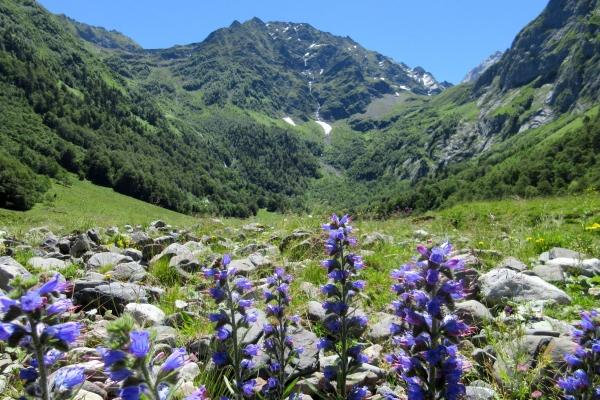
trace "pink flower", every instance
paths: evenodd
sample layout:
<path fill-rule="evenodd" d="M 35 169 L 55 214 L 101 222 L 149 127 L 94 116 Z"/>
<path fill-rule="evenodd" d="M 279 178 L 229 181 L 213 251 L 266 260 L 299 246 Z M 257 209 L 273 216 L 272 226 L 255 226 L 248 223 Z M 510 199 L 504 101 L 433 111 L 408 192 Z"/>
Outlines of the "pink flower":
<path fill-rule="evenodd" d="M 517 367 L 517 371 L 522 371 L 524 372 L 528 370 L 527 366 L 523 364 L 519 364 Z"/>
<path fill-rule="evenodd" d="M 532 398 L 537 398 L 542 396 L 544 394 L 541 391 L 537 390 L 538 391 L 534 391 L 531 395 L 532 395 Z"/>

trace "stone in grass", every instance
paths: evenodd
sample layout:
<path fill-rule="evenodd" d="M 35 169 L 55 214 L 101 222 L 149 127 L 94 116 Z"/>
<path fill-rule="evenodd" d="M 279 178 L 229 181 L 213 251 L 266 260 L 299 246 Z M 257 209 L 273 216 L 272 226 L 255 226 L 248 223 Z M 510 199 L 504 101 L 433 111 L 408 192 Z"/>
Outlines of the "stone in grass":
<path fill-rule="evenodd" d="M 100 310 L 110 310 L 117 315 L 121 314 L 126 305 L 133 302 L 144 303 L 148 303 L 148 291 L 143 287 L 139 285 L 131 283 L 111 282 L 113 283 L 100 285 L 90 288 L 85 288 L 73 294 L 77 304 L 82 306 L 86 310 L 97 308 Z"/>
<path fill-rule="evenodd" d="M 0 289 L 1 289 L 7 292 L 13 289 L 9 284 L 10 280 L 11 280 L 18 276 L 24 276 L 30 273 L 23 267 L 19 265 L 17 266 L 10 264 L 5 264 L 0 266 Z"/>
<path fill-rule="evenodd" d="M 519 302 L 526 302 L 538 300 L 554 300 L 559 304 L 567 305 L 571 304 L 571 298 L 562 290 L 538 277 L 530 276 L 508 269 L 495 269 L 480 277 L 481 289 L 482 296 L 489 304 L 497 304 L 503 302 L 505 298 Z"/>
<path fill-rule="evenodd" d="M 527 265 L 525 264 L 521 261 L 514 257 L 508 257 L 501 261 L 497 267 L 498 268 L 506 268 L 514 270 L 520 272 L 522 272 L 528 269 Z"/>
<path fill-rule="evenodd" d="M 162 310 L 155 306 L 150 304 L 136 303 L 130 303 L 125 306 L 124 311 L 130 313 L 131 315 L 138 324 L 145 327 L 152 326 L 157 326 L 162 324 L 165 318 L 165 314 Z"/>
<path fill-rule="evenodd" d="M 94 254 L 88 261 L 88 267 L 91 269 L 100 269 L 104 267 L 111 266 L 115 266 L 119 264 L 133 262 L 133 258 L 116 253 L 106 252 Z"/>
<path fill-rule="evenodd" d="M 536 265 L 532 270 L 535 274 L 544 280 L 548 282 L 560 282 L 564 281 L 564 274 L 562 268 L 558 265 Z"/>
<path fill-rule="evenodd" d="M 472 327 L 478 327 L 482 325 L 485 320 L 492 320 L 493 316 L 485 305 L 475 300 L 469 300 L 456 304 L 456 313 L 461 320 Z"/>
<path fill-rule="evenodd" d="M 383 342 L 392 337 L 392 333 L 390 329 L 394 323 L 398 325 L 402 324 L 402 320 L 398 317 L 394 315 L 389 315 L 384 317 L 381 321 L 371 326 L 367 334 L 367 338 L 371 341 L 375 343 L 379 343 Z"/>
<path fill-rule="evenodd" d="M 600 260 L 595 258 L 591 259 L 580 260 L 575 258 L 567 258 L 561 257 L 552 259 L 546 262 L 546 265 L 553 266 L 559 266 L 565 271 L 572 273 L 589 277 L 600 275 Z"/>
<path fill-rule="evenodd" d="M 45 259 L 41 257 L 33 257 L 27 261 L 27 265 L 34 268 L 46 271 L 51 270 L 59 270 L 66 267 L 67 263 L 64 261 L 52 258 Z"/>
<path fill-rule="evenodd" d="M 119 281 L 126 281 L 134 283 L 142 281 L 146 277 L 147 273 L 143 266 L 135 262 L 130 262 L 118 265 L 109 272 L 111 279 Z"/>

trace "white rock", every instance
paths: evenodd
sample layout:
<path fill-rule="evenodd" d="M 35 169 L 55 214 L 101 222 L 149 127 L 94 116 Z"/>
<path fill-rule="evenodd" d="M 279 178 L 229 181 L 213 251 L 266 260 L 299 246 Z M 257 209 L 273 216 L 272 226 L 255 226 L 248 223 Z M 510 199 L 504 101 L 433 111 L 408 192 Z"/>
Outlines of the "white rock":
<path fill-rule="evenodd" d="M 48 270 L 59 270 L 63 268 L 67 265 L 64 261 L 58 259 L 50 258 L 46 259 L 41 257 L 33 257 L 27 261 L 27 265 L 28 265 L 34 268 L 40 269 L 45 271 Z"/>
<path fill-rule="evenodd" d="M 80 389 L 77 393 L 73 400 L 103 400 L 103 397 L 95 393 Z"/>
<path fill-rule="evenodd" d="M 18 276 L 22 276 L 29 273 L 23 266 L 8 265 L 4 265 L 0 265 L 0 289 L 8 292 L 12 289 L 9 285 L 9 281 Z"/>
<path fill-rule="evenodd" d="M 525 302 L 539 300 L 554 300 L 559 304 L 571 305 L 571 298 L 564 291 L 536 276 L 531 276 L 520 273 L 510 269 L 501 268 L 495 269 L 480 277 L 481 293 L 484 299 L 490 303 L 500 303 L 504 297 L 519 302 Z"/>
<path fill-rule="evenodd" d="M 563 271 L 574 272 L 585 276 L 592 277 L 600 273 L 600 260 L 595 258 L 591 259 L 586 259 L 582 261 L 578 259 L 572 258 L 557 258 L 546 261 L 545 265 L 554 266 L 560 266 Z"/>
<path fill-rule="evenodd" d="M 157 326 L 162 324 L 165 318 L 165 314 L 162 310 L 155 306 L 149 304 L 139 303 L 130 303 L 125 306 L 125 312 L 129 312 L 138 324 L 145 326 Z"/>

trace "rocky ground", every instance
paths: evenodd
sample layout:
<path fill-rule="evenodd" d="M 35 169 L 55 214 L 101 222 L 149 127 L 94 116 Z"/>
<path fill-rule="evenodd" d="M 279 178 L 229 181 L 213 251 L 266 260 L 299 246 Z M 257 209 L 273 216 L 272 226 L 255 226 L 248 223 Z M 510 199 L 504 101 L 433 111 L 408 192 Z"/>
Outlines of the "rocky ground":
<path fill-rule="evenodd" d="M 9 281 L 16 276 L 34 273 L 45 275 L 61 272 L 71 280 L 69 295 L 79 307 L 66 317 L 85 323 L 85 334 L 71 353 L 72 363 L 83 363 L 88 377 L 82 392 L 87 400 L 114 398 L 115 387 L 109 386 L 96 347 L 107 336 L 106 323 L 122 313 L 130 313 L 140 326 L 156 331 L 155 342 L 168 350 L 183 343 L 197 358 L 183 369 L 180 391 L 188 395 L 203 370 L 211 370 L 210 351 L 218 345 L 208 328 L 194 336 L 181 330 L 193 320 L 209 326 L 205 313 L 215 306 L 206 294 L 207 284 L 200 278 L 201 268 L 209 264 L 220 253 L 230 253 L 238 273 L 254 278 L 256 290 L 251 294 L 260 300 L 261 287 L 283 253 L 291 259 L 300 258 L 321 245 L 322 235 L 316 230 L 300 228 L 290 232 L 277 232 L 258 223 L 247 224 L 238 229 L 218 227 L 211 236 L 196 236 L 191 229 L 176 229 L 161 221 L 154 221 L 145 230 L 140 226 L 108 227 L 88 230 L 58 237 L 45 228 L 36 228 L 17 238 L 9 232 L 1 232 L 0 289 L 5 293 L 10 291 Z M 555 377 L 565 370 L 564 353 L 572 353 L 575 345 L 571 337 L 571 322 L 549 318 L 544 311 L 548 306 L 571 305 L 572 297 L 555 285 L 570 276 L 579 276 L 582 281 L 600 274 L 600 260 L 569 249 L 555 248 L 540 255 L 534 262 L 508 257 L 486 272 L 482 269 L 478 250 L 468 249 L 454 251 L 454 257 L 465 260 L 467 269 L 458 274 L 469 293 L 468 299 L 458 305 L 456 313 L 474 328 L 473 335 L 463 339 L 459 347 L 462 354 L 472 360 L 471 372 L 466 375 L 467 391 L 471 398 L 490 399 L 521 382 L 545 385 L 547 394 L 553 393 Z M 370 362 L 349 377 L 348 385 L 367 385 L 375 399 L 391 391 L 403 398 L 404 390 L 400 380 L 390 375 L 388 367 L 383 362 L 384 354 L 392 350 L 390 324 L 399 322 L 391 307 L 380 310 L 370 308 L 367 301 L 352 313 L 369 315 L 370 323 L 363 332 L 354 332 L 366 344 Z M 294 342 L 304 346 L 305 350 L 290 373 L 303 378 L 297 384 L 304 394 L 315 396 L 314 388 L 321 388 L 324 367 L 335 363 L 335 358 L 316 349 L 315 342 L 322 333 L 318 328 L 324 317 L 319 289 L 314 283 L 300 282 L 299 289 L 309 301 L 302 308 L 303 327 L 293 331 Z M 5 393 L 13 381 L 11 377 L 16 367 L 25 361 L 16 350 L 4 348 L 4 353 L 0 354 L 0 391 Z M 166 309 L 163 301 L 172 288 L 157 277 L 158 266 L 162 266 L 162 272 L 194 294 Z M 368 256 L 375 243 L 394 243 L 394 237 L 372 232 L 362 235 L 360 252 Z M 261 344 L 265 314 L 259 311 L 259 321 L 251 327 L 244 337 L 244 343 Z M 414 243 L 426 240 L 430 235 L 424 231 L 414 231 Z M 303 261 L 286 263 L 286 268 L 302 269 Z"/>

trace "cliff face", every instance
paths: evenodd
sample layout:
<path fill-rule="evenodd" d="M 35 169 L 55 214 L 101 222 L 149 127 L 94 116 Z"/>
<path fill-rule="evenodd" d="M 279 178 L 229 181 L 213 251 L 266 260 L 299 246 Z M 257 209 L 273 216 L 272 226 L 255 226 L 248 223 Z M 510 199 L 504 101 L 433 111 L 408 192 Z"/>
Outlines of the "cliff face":
<path fill-rule="evenodd" d="M 462 80 L 461 83 L 469 83 L 474 82 L 490 67 L 494 64 L 499 61 L 503 54 L 502 52 L 497 51 L 491 55 L 475 67 L 469 71 L 466 75 Z"/>
<path fill-rule="evenodd" d="M 551 0 L 545 10 L 519 33 L 511 47 L 497 63 L 483 73 L 474 86 L 476 91 L 486 88 L 503 92 L 530 84 L 534 87 L 540 87 L 546 84 L 552 84 L 552 91 L 548 97 L 547 104 L 555 107 L 557 111 L 562 112 L 574 109 L 598 100 L 598 91 L 600 83 L 600 40 L 598 36 L 600 27 L 600 9 L 598 0 Z"/>

